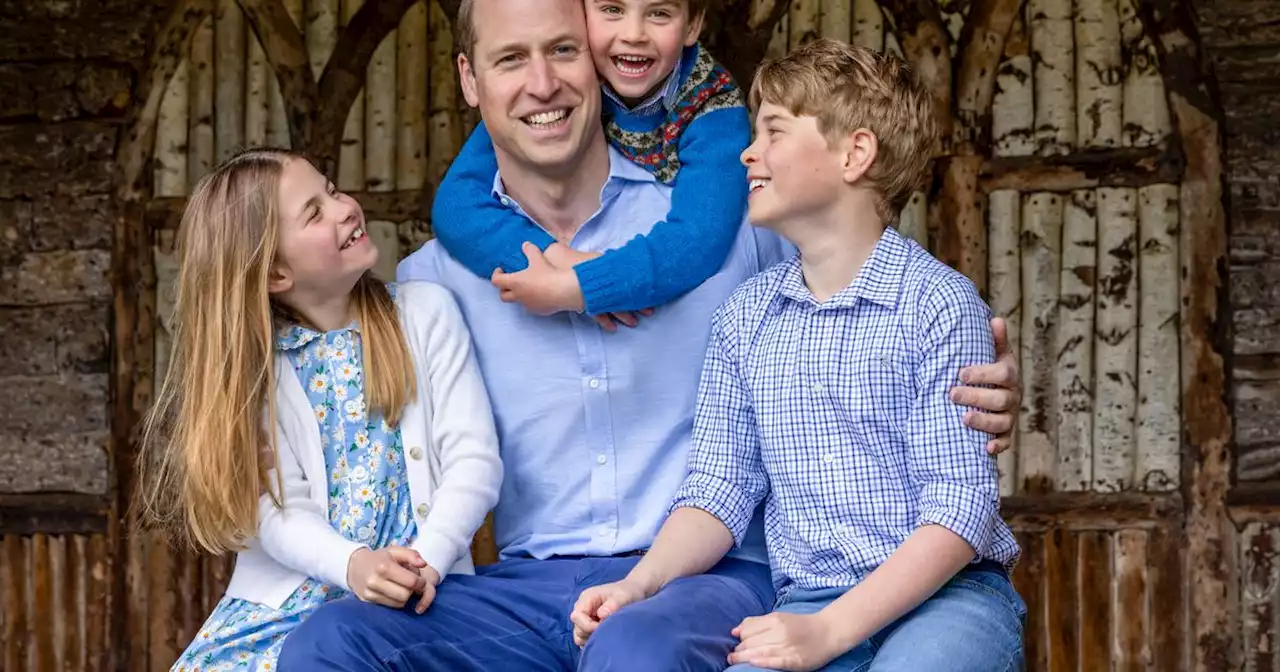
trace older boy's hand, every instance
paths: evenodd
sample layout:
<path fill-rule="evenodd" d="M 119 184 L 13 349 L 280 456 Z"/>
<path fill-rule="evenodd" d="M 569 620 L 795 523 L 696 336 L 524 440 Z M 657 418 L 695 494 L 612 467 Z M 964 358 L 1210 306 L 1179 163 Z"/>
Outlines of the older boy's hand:
<path fill-rule="evenodd" d="M 821 614 L 797 614 L 774 612 L 764 616 L 747 618 L 731 632 L 742 641 L 728 657 L 730 665 L 744 663 L 762 668 L 793 671 L 807 671 L 819 669 L 846 651 L 833 625 Z"/>
<path fill-rule="evenodd" d="M 537 247 L 527 241 L 521 248 L 528 261 L 528 267 L 524 270 L 508 274 L 500 268 L 494 270 L 490 281 L 500 292 L 500 297 L 505 303 L 519 302 L 533 314 L 546 315 L 565 310 L 582 311 L 584 301 L 574 272 L 571 267 L 559 268 L 551 264 Z"/>
<path fill-rule="evenodd" d="M 960 378 L 966 385 L 953 388 L 949 397 L 956 404 L 974 407 L 981 410 L 967 412 L 963 418 L 966 426 L 996 435 L 987 445 L 987 451 L 991 454 L 999 454 L 1012 446 L 1012 435 L 1022 398 L 1021 378 L 1019 373 L 1017 353 L 1010 352 L 1007 327 L 1003 318 L 993 318 L 991 322 L 997 359 L 991 364 L 966 367 L 960 371 Z M 989 388 L 975 387 L 978 385 L 995 386 Z"/>
<path fill-rule="evenodd" d="M 574 641 L 580 647 L 585 645 L 586 641 L 602 621 L 626 605 L 646 599 L 649 595 L 647 590 L 637 582 L 624 579 L 617 582 L 591 587 L 581 593 L 570 615 L 570 619 L 574 627 Z"/>

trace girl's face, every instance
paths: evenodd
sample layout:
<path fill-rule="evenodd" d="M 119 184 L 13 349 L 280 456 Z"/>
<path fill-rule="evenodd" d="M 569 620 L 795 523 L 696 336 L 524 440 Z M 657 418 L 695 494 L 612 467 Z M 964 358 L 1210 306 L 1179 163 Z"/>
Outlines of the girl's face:
<path fill-rule="evenodd" d="M 327 303 L 347 296 L 361 275 L 377 264 L 379 251 L 366 234 L 364 215 L 360 207 L 352 198 L 336 189 L 335 185 L 305 160 L 291 157 L 284 162 L 278 191 L 279 241 L 271 291 L 295 307 Z"/>

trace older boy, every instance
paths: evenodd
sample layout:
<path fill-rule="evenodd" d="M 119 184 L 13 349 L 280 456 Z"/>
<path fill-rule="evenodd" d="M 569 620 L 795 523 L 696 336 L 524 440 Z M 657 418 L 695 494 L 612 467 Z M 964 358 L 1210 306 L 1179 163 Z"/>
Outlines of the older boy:
<path fill-rule="evenodd" d="M 948 670 L 957 672 L 1020 669 L 1023 605 L 1006 575 L 1020 551 L 999 513 L 997 473 L 983 434 L 968 428 L 946 394 L 960 368 L 993 359 L 988 310 L 969 280 L 887 226 L 925 176 L 936 133 L 929 97 L 901 61 L 842 43 L 820 39 L 763 68 L 751 90 L 758 138 L 742 155 L 750 177 L 749 218 L 795 243 L 800 255 L 745 282 L 716 313 L 701 382 L 688 475 L 649 554 L 621 582 L 584 591 L 571 615 L 580 642 L 622 605 L 651 595 L 676 578 L 702 572 L 741 542 L 757 503 L 765 500 L 767 543 L 778 601 L 772 614 L 744 619 L 732 633 L 741 641 L 728 659 L 734 670 Z"/>

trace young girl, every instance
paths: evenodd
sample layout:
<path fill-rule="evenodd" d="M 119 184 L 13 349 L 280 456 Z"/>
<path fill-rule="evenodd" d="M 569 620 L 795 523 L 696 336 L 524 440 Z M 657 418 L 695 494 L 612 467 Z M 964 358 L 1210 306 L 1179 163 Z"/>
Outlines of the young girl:
<path fill-rule="evenodd" d="M 173 668 L 177 670 L 272 669 L 286 635 L 321 604 L 351 592 L 359 599 L 400 609 L 417 593 L 416 611 L 425 611 L 443 574 L 472 571 L 469 542 L 497 500 L 502 473 L 490 407 L 461 314 L 447 290 L 424 282 L 387 287 L 370 274 L 379 252 L 366 235 L 362 209 L 299 155 L 264 148 L 239 154 L 202 179 L 189 199 L 179 234 L 179 269 L 172 364 L 144 432 L 142 518 L 211 553 L 238 552 L 235 570 L 224 597 Z"/>

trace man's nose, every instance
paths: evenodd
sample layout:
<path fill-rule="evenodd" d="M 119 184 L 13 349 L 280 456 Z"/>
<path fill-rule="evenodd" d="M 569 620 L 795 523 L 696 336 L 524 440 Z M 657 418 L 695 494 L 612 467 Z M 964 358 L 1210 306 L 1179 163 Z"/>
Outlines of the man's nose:
<path fill-rule="evenodd" d="M 526 90 L 529 94 L 542 99 L 551 98 L 559 89 L 559 80 L 551 65 L 545 58 L 535 58 L 530 62 L 530 66 L 527 70 Z"/>

